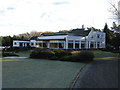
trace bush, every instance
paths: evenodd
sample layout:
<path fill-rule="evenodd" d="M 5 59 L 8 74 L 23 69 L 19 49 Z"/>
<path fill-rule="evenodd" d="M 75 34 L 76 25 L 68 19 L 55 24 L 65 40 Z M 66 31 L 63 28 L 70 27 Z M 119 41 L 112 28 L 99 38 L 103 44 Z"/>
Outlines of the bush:
<path fill-rule="evenodd" d="M 70 61 L 74 62 L 78 61 L 78 56 L 76 55 L 72 55 L 68 56 L 65 56 L 59 59 L 62 61 Z"/>
<path fill-rule="evenodd" d="M 92 61 L 94 58 L 94 54 L 92 52 L 88 51 L 81 51 L 80 53 L 68 56 L 64 56 L 64 57 L 60 59 L 63 61 L 71 61 L 75 62 L 88 61 Z"/>
<path fill-rule="evenodd" d="M 35 50 L 31 52 L 30 57 L 31 58 L 38 58 L 42 59 L 40 58 L 47 59 L 58 60 L 62 57 L 67 55 L 71 55 L 70 52 L 63 50 L 44 50 L 46 51 L 42 50 Z"/>
<path fill-rule="evenodd" d="M 79 60 L 82 61 L 90 61 L 94 59 L 94 53 L 90 51 L 81 51 L 78 55 Z"/>
<path fill-rule="evenodd" d="M 88 51 L 85 50 L 85 51 L 78 52 L 74 54 L 71 54 L 71 52 L 63 50 L 57 50 L 49 51 L 51 50 L 46 51 L 38 50 L 40 51 L 36 50 L 34 51 L 32 51 L 30 55 L 30 58 L 33 58 L 46 59 L 58 60 L 65 61 L 72 61 L 76 62 L 85 61 L 90 61 L 94 59 L 94 54 L 92 52 Z"/>
<path fill-rule="evenodd" d="M 32 51 L 30 55 L 30 58 L 41 58 L 44 59 L 42 58 L 47 59 L 52 57 L 56 54 L 52 51 Z"/>
<path fill-rule="evenodd" d="M 71 55 L 71 53 L 67 51 L 63 50 L 53 50 L 53 52 L 54 52 L 56 57 L 63 57 L 61 56 Z"/>

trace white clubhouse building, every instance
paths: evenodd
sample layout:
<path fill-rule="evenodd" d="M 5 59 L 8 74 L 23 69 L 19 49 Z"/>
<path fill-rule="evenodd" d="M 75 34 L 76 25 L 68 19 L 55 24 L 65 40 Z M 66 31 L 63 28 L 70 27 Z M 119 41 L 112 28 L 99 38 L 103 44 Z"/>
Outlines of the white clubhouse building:
<path fill-rule="evenodd" d="M 37 48 L 41 48 L 56 49 L 92 49 L 105 48 L 105 34 L 104 32 L 100 32 L 91 30 L 78 29 L 74 29 L 68 32 L 64 32 L 52 33 L 43 33 L 39 36 L 37 37 L 33 37 L 28 41 L 24 41 L 14 40 L 13 43 L 13 47 L 28 47 L 28 46 Z"/>

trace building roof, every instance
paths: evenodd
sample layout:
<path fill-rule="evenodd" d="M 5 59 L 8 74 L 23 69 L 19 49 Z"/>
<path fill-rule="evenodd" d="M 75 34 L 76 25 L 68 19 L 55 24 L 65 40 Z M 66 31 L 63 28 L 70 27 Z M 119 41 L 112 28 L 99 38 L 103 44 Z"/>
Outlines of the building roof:
<path fill-rule="evenodd" d="M 67 32 L 58 32 L 54 33 L 43 33 L 40 35 L 45 36 L 54 36 L 63 35 L 67 35 Z"/>
<path fill-rule="evenodd" d="M 38 37 L 38 40 L 49 40 L 52 39 L 50 40 L 61 39 L 59 40 L 64 39 L 67 37 L 64 35 L 62 36 L 56 36 L 58 37 L 54 36 L 50 36 Z"/>
<path fill-rule="evenodd" d="M 13 42 L 25 43 L 29 43 L 31 41 L 24 41 L 14 40 Z"/>
<path fill-rule="evenodd" d="M 29 39 L 31 40 L 37 40 L 38 36 L 34 36 Z"/>
<path fill-rule="evenodd" d="M 84 36 L 82 37 L 87 36 L 89 35 L 87 34 L 89 34 L 91 30 L 78 29 L 74 29 L 68 32 L 64 32 L 50 33 L 43 33 L 40 35 L 45 36 L 56 36 L 63 35 L 76 36 Z"/>
<path fill-rule="evenodd" d="M 87 34 L 89 34 L 91 30 L 78 29 L 74 29 L 70 32 L 69 33 L 70 37 L 71 35 L 74 36 L 84 36 L 82 37 L 87 36 L 89 35 Z"/>

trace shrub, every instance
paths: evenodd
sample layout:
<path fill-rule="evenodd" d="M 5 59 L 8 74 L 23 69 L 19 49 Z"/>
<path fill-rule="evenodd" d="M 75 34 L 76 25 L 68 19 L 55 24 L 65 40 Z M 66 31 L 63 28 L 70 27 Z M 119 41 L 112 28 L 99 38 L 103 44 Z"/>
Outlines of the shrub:
<path fill-rule="evenodd" d="M 47 59 L 58 60 L 62 57 L 67 55 L 71 55 L 70 52 L 63 50 L 44 50 L 46 51 L 42 50 L 35 50 L 31 52 L 30 57 L 31 58 L 40 58 Z"/>
<path fill-rule="evenodd" d="M 30 55 L 30 58 L 39 58 L 39 51 L 32 51 Z"/>
<path fill-rule="evenodd" d="M 66 56 L 67 55 L 71 55 L 70 52 L 63 50 L 53 50 L 53 52 L 54 52 L 56 57 Z"/>
<path fill-rule="evenodd" d="M 94 59 L 94 55 L 93 52 L 89 51 L 81 51 L 78 55 L 79 60 L 82 61 L 90 61 Z"/>
<path fill-rule="evenodd" d="M 30 58 L 42 58 L 47 59 L 52 57 L 56 54 L 52 51 L 32 51 L 30 55 Z"/>
<path fill-rule="evenodd" d="M 32 51 L 30 55 L 30 58 L 34 58 L 47 59 L 57 60 L 68 61 L 80 62 L 81 61 L 89 61 L 93 60 L 94 56 L 94 54 L 92 52 L 88 51 L 85 50 L 85 51 L 78 52 L 74 54 L 71 54 L 71 52 L 63 50 L 57 50 L 49 51 L 51 50 L 46 51 L 38 50 L 40 51 L 36 50 L 34 51 Z"/>
<path fill-rule="evenodd" d="M 52 51 L 43 51 L 40 53 L 44 56 L 41 57 L 46 58 L 50 58 L 54 56 L 56 54 Z"/>
<path fill-rule="evenodd" d="M 92 61 L 94 58 L 94 54 L 92 52 L 88 51 L 81 51 L 80 53 L 71 55 L 69 56 L 65 56 L 62 58 L 60 59 L 63 61 L 71 61 L 75 62 L 88 61 Z"/>
<path fill-rule="evenodd" d="M 65 56 L 59 59 L 62 61 L 70 61 L 74 62 L 78 61 L 78 56 L 76 55 L 72 55 L 68 56 Z"/>

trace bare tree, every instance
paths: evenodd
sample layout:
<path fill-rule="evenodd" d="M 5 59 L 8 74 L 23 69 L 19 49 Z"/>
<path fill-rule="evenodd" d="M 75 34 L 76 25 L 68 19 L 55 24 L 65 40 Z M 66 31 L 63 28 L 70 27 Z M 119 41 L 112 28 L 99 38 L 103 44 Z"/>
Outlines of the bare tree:
<path fill-rule="evenodd" d="M 111 6 L 110 10 L 109 10 L 113 15 L 112 19 L 117 20 L 118 21 L 118 25 L 120 25 L 120 1 L 118 1 L 116 5 L 116 3 L 113 3 L 109 2 Z"/>

